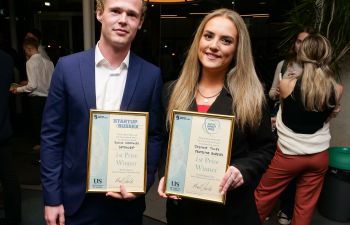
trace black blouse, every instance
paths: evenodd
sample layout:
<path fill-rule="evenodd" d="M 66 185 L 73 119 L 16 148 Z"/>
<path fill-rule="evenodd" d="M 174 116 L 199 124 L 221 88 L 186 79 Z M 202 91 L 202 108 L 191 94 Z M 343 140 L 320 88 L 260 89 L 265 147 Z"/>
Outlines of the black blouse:
<path fill-rule="evenodd" d="M 283 101 L 282 120 L 285 125 L 296 133 L 308 134 L 312 134 L 321 128 L 322 128 L 324 123 L 332 112 L 335 106 L 336 102 L 335 98 L 335 94 L 334 92 L 331 98 L 331 106 L 326 107 L 324 111 L 319 112 L 313 111 L 307 111 L 304 107 L 302 103 L 301 96 L 301 83 L 300 78 L 296 83 L 295 87 L 291 95 L 284 99 Z"/>

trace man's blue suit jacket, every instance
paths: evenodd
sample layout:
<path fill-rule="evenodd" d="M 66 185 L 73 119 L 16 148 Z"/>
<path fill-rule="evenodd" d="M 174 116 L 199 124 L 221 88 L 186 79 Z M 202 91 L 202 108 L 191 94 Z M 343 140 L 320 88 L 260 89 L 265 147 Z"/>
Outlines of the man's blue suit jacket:
<path fill-rule="evenodd" d="M 51 206 L 63 204 L 66 215 L 72 215 L 80 206 L 84 198 L 86 187 L 89 120 L 89 109 L 96 109 L 95 78 L 95 48 L 86 51 L 60 58 L 54 71 L 43 117 L 41 137 L 41 176 L 44 199 L 44 204 Z M 159 159 L 163 139 L 161 134 L 162 122 L 161 92 L 162 88 L 162 81 L 159 68 L 147 62 L 131 52 L 126 83 L 120 110 L 125 111 L 138 111 L 149 112 L 149 120 L 147 164 L 147 187 L 149 188 L 153 182 Z"/>
<path fill-rule="evenodd" d="M 7 53 L 0 49 L 0 145 L 8 139 L 9 139 L 12 134 L 12 129 L 10 121 L 10 114 L 9 105 L 10 91 L 9 93 L 10 85 L 12 80 L 14 63 L 10 55 L 7 54 Z"/>

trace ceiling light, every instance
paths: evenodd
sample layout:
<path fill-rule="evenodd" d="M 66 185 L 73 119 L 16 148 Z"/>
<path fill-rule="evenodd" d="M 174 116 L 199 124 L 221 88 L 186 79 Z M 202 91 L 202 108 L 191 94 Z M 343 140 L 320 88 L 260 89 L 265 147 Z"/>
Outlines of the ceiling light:
<path fill-rule="evenodd" d="M 50 7 L 51 5 L 51 3 L 49 2 L 44 2 L 44 5 Z"/>

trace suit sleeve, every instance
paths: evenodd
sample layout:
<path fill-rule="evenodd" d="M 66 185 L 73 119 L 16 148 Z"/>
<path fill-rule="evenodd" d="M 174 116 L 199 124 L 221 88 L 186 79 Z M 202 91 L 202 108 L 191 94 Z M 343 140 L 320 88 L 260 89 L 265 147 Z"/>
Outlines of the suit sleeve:
<path fill-rule="evenodd" d="M 9 102 L 10 93 L 9 91 L 12 78 L 12 72 L 14 64 L 12 59 L 8 55 L 4 53 L 0 50 L 0 58 L 1 56 L 0 66 L 1 70 L 0 75 L 0 96 L 1 100 L 0 107 L 0 143 L 10 137 L 12 133 L 11 125 L 10 121 Z"/>
<path fill-rule="evenodd" d="M 163 139 L 164 141 L 162 146 L 162 150 L 161 154 L 159 167 L 158 172 L 158 178 L 161 179 L 164 175 L 165 177 L 165 171 L 167 156 L 168 143 L 169 137 L 169 133 L 166 126 L 166 114 L 169 101 L 172 90 L 175 84 L 175 81 L 170 81 L 166 83 L 165 82 L 162 92 L 162 106 L 164 113 L 162 120 L 163 118 L 163 124 L 162 129 Z"/>
<path fill-rule="evenodd" d="M 149 128 L 148 141 L 147 164 L 147 189 L 149 189 L 154 182 L 155 177 L 161 152 L 162 143 L 163 143 L 162 129 L 162 125 L 163 111 L 161 105 L 161 97 L 162 85 L 163 85 L 161 77 L 159 70 L 158 71 L 158 75 L 154 87 L 149 113 Z"/>
<path fill-rule="evenodd" d="M 44 204 L 51 206 L 62 204 L 62 173 L 63 153 L 66 128 L 66 112 L 67 110 L 64 85 L 64 75 L 62 71 L 62 62 L 59 60 L 53 74 L 50 88 L 43 115 L 42 123 L 41 136 L 41 177 L 43 190 Z"/>

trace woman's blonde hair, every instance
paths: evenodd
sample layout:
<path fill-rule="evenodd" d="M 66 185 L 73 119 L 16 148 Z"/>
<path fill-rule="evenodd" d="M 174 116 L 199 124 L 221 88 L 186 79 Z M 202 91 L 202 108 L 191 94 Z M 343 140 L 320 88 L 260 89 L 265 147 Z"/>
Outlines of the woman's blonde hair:
<path fill-rule="evenodd" d="M 298 60 L 303 66 L 303 73 L 301 79 L 301 92 L 302 102 L 306 110 L 311 111 L 322 111 L 333 105 L 332 100 L 334 100 L 336 83 L 333 73 L 329 66 L 331 61 L 332 49 L 330 43 L 327 38 L 319 34 L 313 34 L 305 38 L 298 53 Z"/>
<path fill-rule="evenodd" d="M 263 88 L 256 74 L 253 61 L 249 34 L 246 26 L 239 14 L 232 10 L 228 9 L 218 9 L 205 16 L 197 29 L 196 33 L 178 80 L 175 85 L 171 96 L 169 102 L 167 114 L 167 125 L 171 124 L 171 116 L 173 110 L 187 110 L 194 98 L 197 88 L 201 70 L 201 65 L 198 56 L 199 43 L 203 33 L 205 25 L 214 17 L 224 17 L 229 19 L 236 26 L 238 33 L 238 41 L 236 51 L 233 60 L 226 76 L 226 81 L 228 85 L 229 91 L 233 99 L 232 110 L 236 117 L 236 121 L 241 128 L 243 128 L 248 125 L 251 128 L 257 128 L 262 117 L 262 107 L 265 101 Z"/>

